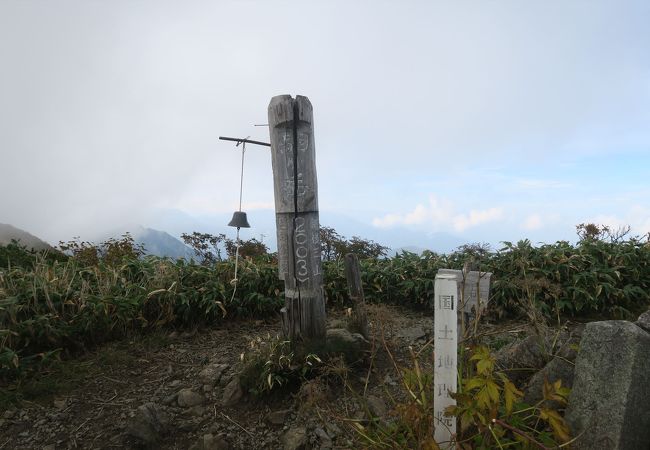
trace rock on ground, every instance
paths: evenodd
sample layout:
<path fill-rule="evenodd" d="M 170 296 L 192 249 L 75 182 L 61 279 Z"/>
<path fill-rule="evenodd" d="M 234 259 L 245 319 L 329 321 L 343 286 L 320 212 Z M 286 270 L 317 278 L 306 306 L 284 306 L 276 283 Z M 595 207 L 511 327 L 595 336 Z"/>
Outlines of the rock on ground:
<path fill-rule="evenodd" d="M 277 425 L 275 426 L 283 425 L 288 415 L 292 411 L 289 409 L 284 409 L 286 410 L 281 410 L 269 412 L 265 417 L 265 422 L 270 425 Z"/>
<path fill-rule="evenodd" d="M 373 395 L 368 395 L 366 399 L 366 403 L 369 411 L 373 417 L 384 417 L 387 412 L 387 407 L 385 402 L 381 399 Z"/>
<path fill-rule="evenodd" d="M 558 331 L 550 329 L 544 336 L 533 334 L 519 341 L 513 342 L 495 353 L 496 365 L 499 369 L 504 371 L 515 385 L 521 386 L 535 374 L 546 366 L 556 355 L 573 362 L 577 354 L 575 347 L 581 338 L 582 328 L 578 327 L 572 334 L 562 330 Z"/>
<path fill-rule="evenodd" d="M 421 326 L 416 325 L 405 329 L 403 329 L 398 332 L 398 337 L 410 341 L 414 342 L 427 337 L 427 331 Z"/>
<path fill-rule="evenodd" d="M 543 387 L 546 379 L 551 384 L 558 380 L 562 380 L 562 386 L 571 388 L 573 384 L 574 374 L 574 364 L 570 361 L 557 355 L 530 379 L 524 390 L 524 401 L 529 404 L 533 405 L 540 401 L 543 397 Z"/>
<path fill-rule="evenodd" d="M 281 440 L 284 450 L 301 450 L 305 449 L 308 443 L 307 429 L 304 427 L 296 427 L 290 429 L 282 436 Z"/>
<path fill-rule="evenodd" d="M 206 399 L 201 395 L 188 388 L 179 390 L 177 398 L 177 402 L 180 407 L 191 407 L 203 404 Z"/>
<path fill-rule="evenodd" d="M 195 445 L 191 447 L 191 450 L 229 450 L 230 446 L 226 439 L 221 435 L 214 436 L 213 434 L 206 434 L 201 436 L 198 441 Z"/>
<path fill-rule="evenodd" d="M 217 364 L 212 364 L 206 367 L 199 372 L 198 376 L 200 380 L 203 385 L 208 385 L 213 386 L 218 383 L 221 377 L 224 372 L 229 366 L 227 364 L 223 364 L 215 363 Z"/>
<path fill-rule="evenodd" d="M 350 362 L 360 359 L 365 351 L 369 348 L 369 343 L 360 333 L 353 333 L 346 329 L 340 328 L 334 328 L 326 330 L 326 348 L 328 352 L 343 354 L 346 360 Z"/>
<path fill-rule="evenodd" d="M 169 425 L 169 419 L 160 406 L 154 403 L 147 403 L 137 408 L 136 414 L 127 429 L 127 433 L 148 445 L 154 444 L 167 432 Z"/>
<path fill-rule="evenodd" d="M 590 449 L 598 450 L 633 449 L 650 449 L 650 384 L 647 379 L 650 372 L 650 335 L 633 323 L 625 321 L 603 321 L 589 323 L 586 327 L 580 346 L 580 350 L 576 362 L 574 382 L 565 417 L 572 430 L 572 434 L 579 437 L 571 447 L 577 450 Z"/>
<path fill-rule="evenodd" d="M 243 394 L 239 377 L 235 376 L 226 386 L 224 389 L 222 400 L 222 406 L 231 406 L 235 404 L 242 398 Z"/>
<path fill-rule="evenodd" d="M 529 380 L 524 390 L 525 394 L 524 401 L 530 404 L 534 404 L 540 401 L 543 397 L 543 392 L 544 380 L 548 380 L 549 383 L 553 383 L 558 380 L 562 380 L 562 386 L 571 388 L 573 385 L 575 364 L 574 363 L 577 356 L 580 340 L 585 326 L 580 326 L 573 331 L 558 350 L 556 356 Z M 557 403 L 551 406 L 560 407 Z"/>

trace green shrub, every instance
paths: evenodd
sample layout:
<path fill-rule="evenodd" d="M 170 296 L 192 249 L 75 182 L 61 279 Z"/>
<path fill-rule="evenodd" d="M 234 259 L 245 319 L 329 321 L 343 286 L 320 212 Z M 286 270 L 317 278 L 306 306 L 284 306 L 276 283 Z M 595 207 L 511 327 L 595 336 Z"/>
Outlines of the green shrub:
<path fill-rule="evenodd" d="M 73 352 L 136 331 L 172 327 L 195 327 L 237 318 L 273 316 L 284 304 L 284 284 L 277 277 L 277 263 L 272 254 L 252 260 L 241 258 L 236 289 L 233 283 L 235 263 L 231 260 L 205 265 L 154 257 L 141 258 L 136 248 L 114 241 L 113 252 L 96 252 L 97 258 L 75 257 L 30 252 L 16 243 L 0 248 L 0 323 L 0 375 L 11 376 L 32 366 L 38 367 L 44 356 L 54 351 Z M 533 306 L 548 316 L 583 316 L 587 315 L 626 316 L 650 304 L 650 244 L 633 239 L 610 242 L 590 238 L 573 245 L 564 241 L 535 247 L 527 240 L 514 244 L 506 242 L 501 250 L 490 252 L 478 245 L 465 246 L 447 256 L 425 251 L 422 255 L 405 252 L 392 258 L 360 260 L 366 302 L 395 304 L 422 309 L 430 308 L 436 272 L 441 268 L 461 269 L 466 261 L 478 270 L 493 272 L 490 307 L 493 314 L 517 316 Z M 328 306 L 350 306 L 342 259 L 323 263 L 324 288 Z"/>

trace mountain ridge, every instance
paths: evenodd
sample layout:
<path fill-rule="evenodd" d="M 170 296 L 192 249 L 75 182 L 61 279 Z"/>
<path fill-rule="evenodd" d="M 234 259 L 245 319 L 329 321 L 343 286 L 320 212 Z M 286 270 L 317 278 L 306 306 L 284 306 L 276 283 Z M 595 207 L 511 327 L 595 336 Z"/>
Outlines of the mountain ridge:
<path fill-rule="evenodd" d="M 51 251 L 55 249 L 52 246 L 43 240 L 32 234 L 24 230 L 9 224 L 0 223 L 0 245 L 8 245 L 13 240 L 18 241 L 20 245 L 24 245 L 28 249 L 38 251 L 45 251 L 43 250 Z"/>

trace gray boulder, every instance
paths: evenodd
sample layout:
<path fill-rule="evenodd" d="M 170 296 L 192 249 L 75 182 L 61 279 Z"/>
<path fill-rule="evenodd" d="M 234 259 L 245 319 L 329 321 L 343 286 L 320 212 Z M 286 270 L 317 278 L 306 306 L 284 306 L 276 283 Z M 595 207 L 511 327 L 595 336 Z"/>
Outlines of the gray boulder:
<path fill-rule="evenodd" d="M 127 433 L 132 436 L 140 440 L 147 445 L 151 445 L 159 441 L 162 436 L 166 433 L 169 427 L 169 419 L 160 406 L 154 403 L 146 403 L 138 408 L 135 416 L 127 428 Z"/>
<path fill-rule="evenodd" d="M 571 388 L 573 384 L 575 366 L 574 362 L 577 356 L 580 341 L 584 328 L 582 324 L 569 334 L 563 333 L 557 336 L 564 339 L 563 343 L 556 341 L 556 354 L 541 370 L 534 374 L 528 382 L 524 389 L 524 401 L 530 404 L 534 404 L 540 401 L 543 397 L 543 392 L 544 380 L 548 380 L 549 383 L 553 383 L 558 380 L 562 380 L 562 386 Z M 556 404 L 551 405 L 556 408 L 561 405 Z"/>
<path fill-rule="evenodd" d="M 279 426 L 284 424 L 288 415 L 291 411 L 289 408 L 284 410 L 272 411 L 267 414 L 264 419 L 267 424 L 272 425 Z"/>
<path fill-rule="evenodd" d="M 524 401 L 529 404 L 533 405 L 543 399 L 543 387 L 546 379 L 551 384 L 561 379 L 562 386 L 571 388 L 573 384 L 574 374 L 574 363 L 560 356 L 556 356 L 531 378 L 524 389 Z M 554 404 L 556 408 L 561 405 Z"/>
<path fill-rule="evenodd" d="M 522 386 L 527 382 L 532 383 L 532 378 L 556 357 L 571 361 L 575 360 L 577 353 L 576 349 L 580 340 L 584 327 L 580 325 L 570 333 L 565 330 L 548 329 L 543 335 L 537 334 L 530 335 L 522 340 L 516 341 L 502 348 L 495 355 L 497 369 L 504 371 L 515 385 Z M 552 375 L 553 371 L 563 365 L 557 361 L 547 369 L 546 373 L 540 375 L 543 383 L 543 375 Z M 566 371 L 562 370 L 562 375 L 566 375 Z M 534 382 L 539 382 L 539 379 Z"/>
<path fill-rule="evenodd" d="M 284 450 L 301 450 L 305 449 L 308 443 L 308 439 L 307 430 L 305 427 L 296 427 L 288 430 L 281 438 L 281 442 Z"/>
<path fill-rule="evenodd" d="M 199 438 L 197 443 L 191 447 L 191 450 L 230 450 L 230 445 L 226 440 L 223 435 L 205 434 Z"/>
<path fill-rule="evenodd" d="M 239 376 L 234 376 L 226 386 L 223 393 L 222 400 L 222 406 L 231 406 L 237 403 L 241 399 L 243 395 L 243 391 L 241 385 Z"/>
<path fill-rule="evenodd" d="M 326 350 L 328 353 L 343 354 L 346 360 L 350 362 L 356 361 L 360 359 L 364 356 L 365 351 L 369 349 L 370 344 L 360 333 L 353 333 L 346 329 L 342 328 L 334 328 L 326 330 Z"/>
<path fill-rule="evenodd" d="M 384 417 L 387 413 L 387 408 L 386 404 L 383 399 L 380 398 L 373 395 L 368 395 L 366 398 L 366 403 L 369 411 L 372 417 Z"/>
<path fill-rule="evenodd" d="M 551 356 L 546 343 L 544 339 L 537 335 L 530 335 L 522 340 L 511 343 L 497 351 L 495 355 L 496 367 L 506 373 L 512 382 L 516 385 L 520 385 L 538 371 L 545 366 Z"/>
<path fill-rule="evenodd" d="M 208 385 L 213 386 L 218 383 L 221 377 L 224 372 L 229 366 L 226 364 L 212 364 L 209 365 L 199 372 L 199 379 L 203 385 Z"/>
<path fill-rule="evenodd" d="M 625 321 L 603 321 L 589 323 L 585 330 L 576 362 L 574 382 L 565 417 L 576 440 L 572 447 L 577 450 L 588 449 L 601 450 L 624 449 L 650 449 L 650 384 L 647 379 L 650 372 L 650 335 L 633 323 Z"/>
<path fill-rule="evenodd" d="M 203 404 L 206 399 L 201 395 L 188 388 L 179 390 L 177 397 L 177 402 L 180 407 L 191 407 Z"/>
<path fill-rule="evenodd" d="M 419 340 L 424 340 L 427 336 L 427 332 L 422 326 L 416 325 L 409 328 L 398 330 L 397 336 L 409 342 L 415 342 Z"/>

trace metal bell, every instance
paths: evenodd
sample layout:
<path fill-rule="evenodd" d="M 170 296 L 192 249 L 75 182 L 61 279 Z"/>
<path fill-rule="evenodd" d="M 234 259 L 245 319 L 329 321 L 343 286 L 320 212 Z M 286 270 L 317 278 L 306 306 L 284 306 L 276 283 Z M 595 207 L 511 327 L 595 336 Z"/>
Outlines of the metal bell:
<path fill-rule="evenodd" d="M 238 211 L 237 211 L 233 213 L 233 215 L 232 219 L 228 224 L 228 226 L 239 228 L 250 228 L 250 226 L 247 220 L 247 216 L 246 212 Z"/>

